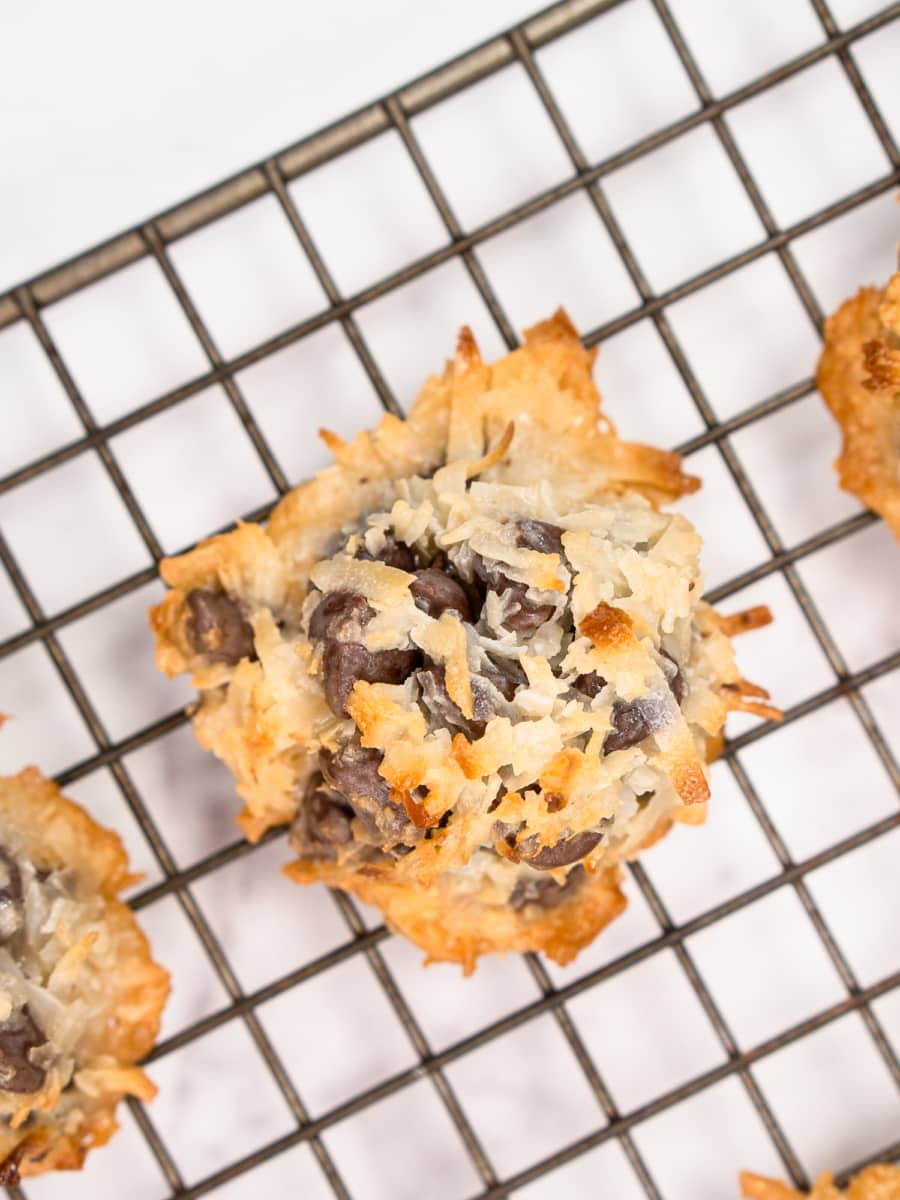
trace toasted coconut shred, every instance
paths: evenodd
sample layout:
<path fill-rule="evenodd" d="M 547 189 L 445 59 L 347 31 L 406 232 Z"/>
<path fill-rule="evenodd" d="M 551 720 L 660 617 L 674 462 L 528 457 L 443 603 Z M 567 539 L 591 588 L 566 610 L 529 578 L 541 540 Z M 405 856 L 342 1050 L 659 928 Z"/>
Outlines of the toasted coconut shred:
<path fill-rule="evenodd" d="M 527 333 L 525 347 L 487 368 L 466 331 L 444 377 L 429 381 L 405 424 L 390 417 L 350 446 L 333 442 L 339 463 L 284 499 L 265 531 L 247 525 L 163 566 L 172 590 L 153 614 L 161 668 L 192 671 L 202 697 L 194 721 L 199 739 L 232 766 L 246 808 L 239 821 L 252 839 L 272 824 L 289 822 L 298 860 L 288 871 L 298 881 L 324 880 L 380 905 L 389 921 L 430 953 L 471 967 L 480 952 L 540 948 L 564 963 L 622 908 L 618 867 L 678 820 L 698 823 L 708 800 L 707 764 L 718 749 L 726 713 L 738 708 L 777 718 L 763 691 L 741 679 L 727 633 L 766 623 L 765 610 L 721 620 L 701 599 L 700 537 L 686 519 L 655 506 L 696 486 L 675 455 L 621 442 L 600 411 L 588 354 L 564 315 L 559 315 Z"/>
<path fill-rule="evenodd" d="M 79 1167 L 89 1147 L 104 1143 L 116 1128 L 114 1106 L 125 1094 L 151 1100 L 156 1089 L 134 1062 L 151 1048 L 168 988 L 168 975 L 150 959 L 147 944 L 128 908 L 114 897 L 130 881 L 120 840 L 96 824 L 31 768 L 15 777 L 0 780 L 0 1141 L 0 1182 L 8 1184 L 46 1169 Z"/>

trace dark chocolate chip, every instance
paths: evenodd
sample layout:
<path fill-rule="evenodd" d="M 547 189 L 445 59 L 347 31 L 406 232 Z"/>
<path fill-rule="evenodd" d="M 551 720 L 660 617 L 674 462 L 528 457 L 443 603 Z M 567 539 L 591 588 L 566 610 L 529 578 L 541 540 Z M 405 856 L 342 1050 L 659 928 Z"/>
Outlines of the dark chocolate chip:
<path fill-rule="evenodd" d="M 596 672 L 591 672 L 577 676 L 573 684 L 574 689 L 586 695 L 593 699 L 607 684 L 607 680 Z"/>
<path fill-rule="evenodd" d="M 444 725 L 460 729 L 471 739 L 483 736 L 487 722 L 494 714 L 493 699 L 491 691 L 478 676 L 471 676 L 473 703 L 473 719 L 467 719 L 446 691 L 445 667 L 434 664 L 420 670 L 416 677 L 421 689 L 422 702 L 427 710 Z"/>
<path fill-rule="evenodd" d="M 441 569 L 432 566 L 416 572 L 416 580 L 409 586 L 416 605 L 430 616 L 437 618 L 446 610 L 452 610 L 458 613 L 462 621 L 471 621 L 471 614 L 468 598 L 460 583 Z"/>
<path fill-rule="evenodd" d="M 389 786 L 378 770 L 383 756 L 375 749 L 362 747 L 350 742 L 336 752 L 321 749 L 319 757 L 322 774 L 326 783 L 348 798 L 355 795 L 364 795 L 382 804 L 389 802 Z"/>
<path fill-rule="evenodd" d="M 611 728 L 605 737 L 602 749 L 604 754 L 633 747 L 654 733 L 659 726 L 653 718 L 653 712 L 642 700 L 632 702 L 615 702 L 611 715 Z"/>
<path fill-rule="evenodd" d="M 666 676 L 668 685 L 676 701 L 680 706 L 687 692 L 687 687 L 685 678 L 678 664 L 674 658 L 664 650 L 660 650 L 661 654 L 673 665 L 674 671 Z"/>
<path fill-rule="evenodd" d="M 562 556 L 564 553 L 561 539 L 564 531 L 559 527 L 543 521 L 531 519 L 523 519 L 518 522 L 517 546 L 531 549 L 547 554 L 554 553 Z"/>
<path fill-rule="evenodd" d="M 0 907 L 13 903 L 20 903 L 23 898 L 23 891 L 21 875 L 17 862 L 5 847 L 0 845 L 0 887 Z"/>
<path fill-rule="evenodd" d="M 469 580 L 457 574 L 459 581 L 467 594 L 470 610 L 473 615 L 473 620 L 477 620 L 477 616 L 481 613 L 486 599 L 487 588 L 484 580 L 476 574 Z"/>
<path fill-rule="evenodd" d="M 512 580 L 500 574 L 495 590 L 502 594 L 512 593 L 513 602 L 502 623 L 509 629 L 519 632 L 530 632 L 538 628 L 551 618 L 555 612 L 555 606 L 551 604 L 547 605 L 535 604 L 526 598 L 528 588 L 527 584 Z"/>
<path fill-rule="evenodd" d="M 332 860 L 336 858 L 336 847 L 348 844 L 352 839 L 351 821 L 353 817 L 353 811 L 340 795 L 326 787 L 321 772 L 316 772 L 308 782 L 293 829 L 293 845 L 302 858 Z"/>
<path fill-rule="evenodd" d="M 253 631 L 240 600 L 228 593 L 206 589 L 195 589 L 186 596 L 189 616 L 186 626 L 188 637 L 196 652 L 204 655 L 212 662 L 223 662 L 234 666 L 244 658 L 255 659 Z"/>
<path fill-rule="evenodd" d="M 507 788 L 505 784 L 501 783 L 499 786 L 498 791 L 496 795 L 491 802 L 487 811 L 492 812 L 496 810 L 507 793 Z"/>
<path fill-rule="evenodd" d="M 356 553 L 356 559 L 371 561 L 379 561 L 389 566 L 408 572 L 413 572 L 415 565 L 413 554 L 409 547 L 398 541 L 392 532 L 386 532 L 383 548 L 376 554 L 370 553 L 363 542 Z"/>
<path fill-rule="evenodd" d="M 351 821 L 351 810 L 338 802 L 331 796 L 321 791 L 315 791 L 307 803 L 310 819 L 310 824 L 315 840 L 325 845 L 335 846 L 348 844 L 352 839 Z"/>
<path fill-rule="evenodd" d="M 48 1040 L 35 1022 L 26 1004 L 22 1009 L 0 1023 L 0 1090 L 16 1093 L 32 1093 L 40 1090 L 46 1078 L 46 1070 L 30 1062 L 29 1052 L 45 1044 Z"/>
<path fill-rule="evenodd" d="M 527 684 L 527 676 L 517 661 L 498 657 L 496 660 L 491 660 L 481 669 L 481 673 L 504 697 L 508 701 L 512 700 L 518 688 Z"/>
<path fill-rule="evenodd" d="M 352 592 L 339 591 L 325 594 L 313 612 L 309 622 L 309 638 L 338 637 L 349 626 L 365 626 L 374 615 L 374 611 L 368 604 L 364 596 Z"/>
<path fill-rule="evenodd" d="M 528 585 L 522 582 L 513 580 L 503 573 L 498 564 L 485 559 L 479 555 L 474 555 L 472 562 L 475 578 L 496 594 L 512 593 L 513 602 L 503 624 L 511 630 L 522 632 L 530 632 L 542 625 L 554 615 L 556 609 L 553 604 L 536 604 L 527 598 Z"/>
<path fill-rule="evenodd" d="M 533 853 L 529 853 L 531 838 L 517 846 L 521 859 L 531 867 L 538 870 L 549 870 L 568 865 L 579 861 L 592 851 L 602 839 L 603 831 L 588 831 L 581 832 L 560 840 L 553 846 L 545 846 Z"/>
<path fill-rule="evenodd" d="M 356 683 L 361 680 L 371 683 L 399 684 L 409 677 L 419 661 L 419 652 L 415 650 L 388 650 L 371 652 L 359 643 L 345 643 L 329 639 L 325 644 L 322 666 L 325 697 L 330 708 L 338 717 L 347 713 L 347 702 Z"/>
<path fill-rule="evenodd" d="M 335 753 L 324 750 L 320 751 L 319 762 L 325 782 L 344 797 L 357 815 L 371 830 L 394 842 L 409 820 L 403 808 L 391 800 L 389 784 L 377 770 L 383 758 L 379 751 L 362 747 L 350 742 Z"/>
<path fill-rule="evenodd" d="M 493 836 L 498 840 L 503 841 L 512 851 L 516 851 L 515 841 L 521 825 L 498 820 L 493 823 L 492 830 Z M 517 852 L 514 857 L 518 858 Z"/>
<path fill-rule="evenodd" d="M 582 883 L 585 877 L 584 869 L 580 866 L 575 866 L 569 873 L 563 883 L 557 883 L 554 879 L 540 876 L 520 878 L 509 897 L 508 904 L 516 911 L 520 911 L 528 904 L 536 904 L 547 910 L 555 908 L 572 895 Z"/>

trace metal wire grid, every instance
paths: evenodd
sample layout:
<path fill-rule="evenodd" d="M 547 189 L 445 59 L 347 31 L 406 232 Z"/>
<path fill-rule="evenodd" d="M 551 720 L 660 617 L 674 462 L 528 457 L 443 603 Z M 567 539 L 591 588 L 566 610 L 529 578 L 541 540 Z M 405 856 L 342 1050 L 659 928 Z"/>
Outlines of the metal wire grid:
<path fill-rule="evenodd" d="M 862 686 L 900 665 L 900 651 L 851 673 L 795 569 L 797 561 L 872 524 L 873 514 L 861 513 L 785 547 L 727 439 L 728 435 L 797 401 L 814 390 L 812 379 L 765 399 L 727 421 L 717 421 L 667 320 L 666 307 L 769 252 L 777 253 L 809 318 L 818 330 L 823 315 L 791 249 L 791 241 L 893 188 L 900 179 L 900 153 L 847 48 L 900 16 L 898 3 L 841 33 L 825 0 L 809 0 L 826 36 L 820 45 L 724 97 L 715 100 L 665 0 L 651 0 L 701 104 L 697 111 L 596 164 L 586 161 L 534 57 L 534 51 L 624 0 L 565 0 L 459 59 L 176 208 L 0 297 L 0 327 L 24 320 L 36 334 L 84 429 L 82 437 L 8 474 L 0 483 L 1 494 L 83 452 L 95 448 L 156 564 L 163 552 L 108 444 L 111 437 L 219 382 L 280 495 L 290 486 L 234 380 L 235 372 L 334 321 L 343 327 L 386 410 L 401 411 L 354 319 L 356 309 L 452 258 L 460 258 L 509 348 L 516 344 L 515 333 L 473 249 L 483 241 L 577 191 L 585 193 L 614 242 L 641 299 L 640 306 L 587 334 L 590 345 L 650 316 L 695 403 L 706 429 L 678 448 L 686 455 L 716 443 L 769 549 L 769 558 L 710 593 L 716 602 L 769 575 L 781 572 L 839 681 L 786 711 L 788 724 L 844 696 L 898 790 L 900 771 L 861 693 Z M 296 1120 L 296 1129 L 188 1187 L 142 1104 L 131 1100 L 131 1110 L 176 1197 L 199 1197 L 297 1143 L 308 1141 L 337 1198 L 351 1195 L 319 1136 L 323 1130 L 423 1077 L 429 1078 L 459 1132 L 483 1184 L 481 1199 L 500 1197 L 609 1139 L 618 1138 L 648 1198 L 663 1195 L 630 1135 L 633 1126 L 729 1076 L 738 1076 L 778 1150 L 786 1174 L 801 1188 L 809 1183 L 788 1138 L 749 1071 L 756 1061 L 852 1011 L 858 1012 L 900 1091 L 900 1064 L 870 1004 L 900 983 L 900 972 L 862 988 L 804 884 L 805 874 L 900 826 L 900 811 L 802 861 L 792 861 L 736 754 L 771 731 L 771 724 L 758 725 L 728 743 L 723 756 L 779 860 L 782 872 L 691 920 L 677 925 L 639 864 L 631 871 L 663 932 L 659 937 L 565 987 L 556 988 L 537 957 L 527 959 L 542 998 L 434 1054 L 379 951 L 386 929 L 367 930 L 349 899 L 335 895 L 349 933 L 345 944 L 253 993 L 243 992 L 222 948 L 191 895 L 187 885 L 255 849 L 241 840 L 180 871 L 123 762 L 124 755 L 165 735 L 187 719 L 179 711 L 116 743 L 110 739 L 57 637 L 58 630 L 155 579 L 156 566 L 139 571 L 48 619 L 6 541 L 0 537 L 0 556 L 32 621 L 30 629 L 0 644 L 0 659 L 40 639 L 95 740 L 97 752 L 57 777 L 63 786 L 108 765 L 166 876 L 163 882 L 145 889 L 132 903 L 136 909 L 173 894 L 192 924 L 230 998 L 230 1004 L 157 1045 L 152 1062 L 231 1020 L 244 1022 Z M 887 175 L 787 229 L 779 229 L 722 117 L 728 110 L 829 56 L 839 61 L 892 165 Z M 209 360 L 209 372 L 104 426 L 96 424 L 42 318 L 41 308 L 146 255 L 157 261 Z M 712 126 L 765 228 L 765 240 L 660 294 L 653 293 L 602 192 L 603 177 L 703 123 Z M 410 117 L 514 62 L 524 67 L 571 160 L 573 176 L 471 232 L 463 231 L 410 126 Z M 342 296 L 287 192 L 286 182 L 390 128 L 399 134 L 446 227 L 450 243 L 350 297 Z M 447 1064 L 544 1012 L 554 1015 L 609 1123 L 512 1177 L 500 1180 L 443 1072 Z M 167 244 L 266 193 L 277 198 L 328 297 L 328 308 L 231 360 L 224 360 L 168 255 Z M 726 1062 L 630 1112 L 620 1113 L 566 1011 L 565 1001 L 668 947 L 673 950 L 728 1055 Z M 847 998 L 750 1050 L 741 1051 L 684 943 L 689 936 L 785 885 L 793 887 L 846 988 Z M 311 1120 L 256 1016 L 256 1006 L 356 954 L 366 955 L 421 1062 Z M 900 1141 L 874 1157 L 897 1158 Z M 265 518 L 268 508 L 247 514 L 249 519 Z"/>

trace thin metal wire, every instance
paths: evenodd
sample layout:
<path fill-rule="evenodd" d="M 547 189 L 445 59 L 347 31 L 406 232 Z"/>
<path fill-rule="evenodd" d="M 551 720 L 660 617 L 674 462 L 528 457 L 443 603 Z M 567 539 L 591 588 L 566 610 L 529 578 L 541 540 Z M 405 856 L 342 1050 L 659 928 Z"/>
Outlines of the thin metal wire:
<path fill-rule="evenodd" d="M 341 299 L 339 291 L 300 215 L 293 203 L 275 166 L 270 164 L 268 174 L 269 181 L 292 228 L 309 259 L 332 305 L 339 304 Z M 411 1010 L 404 1000 L 374 941 L 363 951 L 391 1006 L 403 1025 L 417 1054 L 424 1059 L 428 1053 L 428 1043 Z M 441 1101 L 460 1135 L 483 1181 L 490 1186 L 497 1180 L 485 1152 L 457 1100 L 449 1083 L 439 1071 L 430 1078 Z M 353 317 L 345 316 L 341 323 L 361 362 L 387 410 L 399 415 L 401 411 Z M 357 939 L 365 937 L 365 929 L 353 906 L 345 896 L 335 892 L 335 899 L 345 921 Z"/>
<path fill-rule="evenodd" d="M 785 564 L 782 573 L 814 636 L 839 679 L 847 676 L 847 665 L 815 604 L 792 564 Z M 772 555 L 782 554 L 784 547 L 740 461 L 727 438 L 718 442 L 718 447 Z M 770 238 L 777 234 L 777 226 L 730 132 L 721 117 L 714 117 L 712 125 Z M 793 885 L 842 981 L 852 994 L 857 988 L 855 977 L 826 927 L 803 881 L 798 879 Z M 653 0 L 654 5 L 702 103 L 709 104 L 711 94 L 665 0 Z M 900 778 L 900 771 L 862 695 L 855 687 L 847 693 L 847 698 L 882 763 L 896 783 Z M 783 244 L 776 252 L 789 277 L 799 299 L 817 331 L 821 328 L 822 316 L 809 285 L 788 246 Z M 863 1004 L 859 1011 L 880 1055 L 900 1088 L 900 1063 L 870 1008 Z M 875 127 L 880 138 L 884 134 L 892 162 L 897 165 L 896 150 L 882 122 Z M 792 1175 L 800 1187 L 808 1185 L 793 1154 L 789 1163 Z M 713 408 L 705 403 L 697 403 L 704 421 L 710 423 Z M 868 102 L 866 109 L 870 117 L 879 115 L 871 96 L 865 91 Z M 697 400 L 701 395 L 699 384 L 694 376 L 690 392 Z M 780 857 L 785 854 L 783 844 L 773 845 Z M 738 780 L 744 788 L 749 781 L 743 774 Z M 824 20 L 827 15 L 821 2 L 818 9 Z M 735 761 L 732 757 L 728 762 L 736 776 Z M 865 86 L 857 78 L 857 92 Z M 847 62 L 838 56 L 846 72 Z M 784 865 L 790 860 L 782 856 Z"/>
<path fill-rule="evenodd" d="M 185 714 L 173 713 L 113 743 L 56 636 L 60 629 L 152 580 L 162 550 L 108 444 L 111 437 L 219 383 L 280 495 L 289 484 L 233 377 L 236 372 L 334 321 L 340 324 L 386 409 L 400 411 L 355 318 L 355 310 L 451 259 L 461 260 L 508 347 L 515 345 L 515 332 L 477 255 L 479 244 L 579 190 L 585 191 L 639 292 L 641 305 L 588 333 L 589 345 L 649 317 L 658 329 L 706 427 L 681 448 L 686 455 L 716 444 L 766 543 L 770 557 L 715 590 L 716 601 L 776 572 L 783 574 L 836 675 L 836 682 L 786 711 L 786 725 L 844 696 L 898 789 L 900 771 L 859 689 L 900 666 L 900 650 L 851 673 L 794 567 L 798 562 L 869 527 L 876 518 L 864 512 L 785 548 L 728 439 L 729 435 L 811 394 L 814 382 L 804 379 L 724 422 L 717 420 L 667 319 L 665 308 L 770 252 L 779 257 L 810 320 L 818 330 L 822 314 L 789 243 L 897 185 L 900 163 L 896 144 L 850 52 L 854 43 L 900 16 L 898 3 L 841 33 L 824 0 L 809 0 L 826 34 L 822 44 L 725 96 L 715 100 L 665 0 L 651 2 L 698 96 L 698 110 L 598 163 L 587 162 L 535 60 L 534 50 L 623 2 L 619 0 L 567 0 L 330 128 L 96 250 L 0 297 L 0 327 L 21 318 L 32 327 L 84 428 L 84 436 L 12 472 L 0 481 L 0 495 L 91 449 L 96 451 L 155 563 L 51 616 L 45 615 L 9 545 L 0 537 L 0 559 L 28 613 L 32 626 L 0 644 L 0 658 L 41 641 L 96 744 L 97 751 L 57 776 L 63 785 L 107 765 L 151 847 L 164 878 L 133 899 L 136 910 L 173 895 L 190 922 L 228 995 L 228 1004 L 158 1044 L 149 1061 L 158 1061 L 233 1020 L 242 1020 L 295 1120 L 295 1129 L 186 1188 L 172 1154 L 142 1106 L 132 1101 L 133 1114 L 176 1197 L 202 1196 L 291 1146 L 308 1141 L 335 1195 L 349 1200 L 349 1193 L 319 1136 L 324 1130 L 424 1077 L 431 1079 L 483 1183 L 482 1198 L 500 1197 L 611 1138 L 618 1138 L 647 1197 L 657 1200 L 664 1194 L 630 1137 L 633 1127 L 725 1078 L 739 1077 L 795 1184 L 805 1185 L 804 1173 L 790 1142 L 752 1074 L 754 1063 L 850 1012 L 858 1012 L 899 1090 L 900 1063 L 871 1008 L 871 1002 L 900 984 L 900 971 L 863 989 L 805 885 L 806 874 L 900 827 L 900 811 L 799 862 L 792 861 L 741 761 L 740 751 L 771 733 L 772 723 L 760 723 L 726 745 L 725 758 L 777 858 L 781 869 L 770 878 L 683 924 L 675 923 L 640 865 L 632 872 L 662 931 L 659 936 L 565 986 L 556 989 L 539 958 L 526 960 L 542 996 L 435 1055 L 378 948 L 386 929 L 365 930 L 350 900 L 336 896 L 350 936 L 343 944 L 251 993 L 243 993 L 225 953 L 191 894 L 189 884 L 257 849 L 238 841 L 179 870 L 124 765 L 124 756 L 181 726 Z M 104 426 L 97 425 L 41 317 L 41 307 L 148 253 L 154 257 L 209 359 L 211 370 Z M 892 167 L 888 174 L 788 228 L 779 230 L 725 120 L 736 105 L 829 58 L 839 61 Z M 764 226 L 764 240 L 661 293 L 654 295 L 601 190 L 604 176 L 707 123 L 715 132 Z M 474 230 L 464 231 L 410 126 L 410 116 L 514 62 L 523 65 L 568 154 L 574 175 Z M 288 192 L 287 181 L 391 127 L 398 133 L 448 232 L 449 244 L 349 297 L 343 297 Z M 328 308 L 229 361 L 223 358 L 168 254 L 169 242 L 266 193 L 276 197 L 327 296 Z M 442 1071 L 448 1064 L 544 1013 L 553 1014 L 604 1114 L 604 1127 L 502 1181 Z M 685 943 L 688 937 L 784 886 L 794 888 L 845 986 L 847 998 L 755 1047 L 741 1051 Z M 256 1018 L 256 1007 L 359 953 L 366 957 L 420 1061 L 317 1118 L 310 1119 L 283 1064 Z M 725 1063 L 627 1113 L 620 1112 L 565 1007 L 570 999 L 665 949 L 672 950 L 725 1051 Z M 247 516 L 263 520 L 270 505 Z M 897 1144 L 877 1157 L 897 1157 Z"/>
<path fill-rule="evenodd" d="M 0 479 L 0 492 L 88 448 L 98 438 L 109 438 L 161 410 L 216 383 L 427 272 L 616 170 L 782 81 L 888 24 L 900 14 L 899 2 L 737 90 L 545 191 L 342 301 L 225 362 L 217 368 L 137 408 L 98 430 L 94 436 L 70 443 Z M 897 170 L 800 221 L 777 235 L 658 295 L 649 307 L 651 312 L 684 297 L 787 242 L 818 227 L 895 186 Z M 586 334 L 589 345 L 613 334 L 648 316 L 647 306 L 631 311 Z M 255 199 L 266 189 L 263 169 L 268 163 L 278 169 L 278 155 L 258 167 L 263 182 L 249 199 Z M 134 237 L 142 253 L 149 253 L 139 227 L 127 236 Z M 77 259 L 69 268 L 76 278 L 89 268 Z M 0 311 L 13 306 L 14 294 L 0 298 Z M 368 136 L 373 136 L 387 125 L 388 117 L 383 112 L 382 121 Z M 24 285 L 32 294 L 39 287 L 40 279 Z M 460 76 L 454 90 L 461 90 L 470 81 Z M 33 297 L 38 308 L 49 302 Z M 102 246 L 95 253 L 102 259 Z M 51 299 L 60 298 L 55 290 Z"/>
<path fill-rule="evenodd" d="M 223 360 L 213 338 L 181 280 L 155 225 L 151 222 L 142 229 L 142 236 L 162 271 L 180 307 L 206 354 L 213 369 L 221 367 Z M 284 494 L 288 489 L 288 483 L 275 456 L 262 433 L 233 377 L 225 375 L 221 384 L 236 415 L 245 429 L 272 483 L 279 494 Z"/>

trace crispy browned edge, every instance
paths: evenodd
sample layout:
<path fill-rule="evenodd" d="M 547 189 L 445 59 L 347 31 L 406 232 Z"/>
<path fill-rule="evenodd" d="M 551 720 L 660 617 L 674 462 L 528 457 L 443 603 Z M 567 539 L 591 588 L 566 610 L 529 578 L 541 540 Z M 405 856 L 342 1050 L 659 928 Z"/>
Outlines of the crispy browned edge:
<path fill-rule="evenodd" d="M 107 919 L 127 945 L 113 1005 L 114 1021 L 96 1034 L 96 1052 L 111 1056 L 118 1065 L 129 1069 L 129 1091 L 149 1101 L 155 1093 L 155 1085 L 134 1065 L 150 1051 L 157 1036 L 161 1013 L 169 992 L 169 973 L 151 959 L 150 948 L 130 909 L 116 897 L 140 876 L 129 875 L 126 852 L 118 835 L 96 823 L 80 806 L 63 796 L 56 785 L 32 766 L 11 777 L 0 777 L 0 824 L 7 818 L 25 839 L 27 854 L 38 865 L 76 867 L 89 887 L 97 891 L 107 903 Z M 19 1177 L 37 1175 L 53 1169 L 80 1169 L 90 1148 L 104 1144 L 118 1128 L 114 1110 L 125 1091 L 105 1093 L 88 1107 L 85 1121 L 77 1130 L 64 1133 L 54 1127 L 52 1110 L 20 1129 L 3 1128 L 0 1138 L 0 1183 L 15 1183 Z"/>
<path fill-rule="evenodd" d="M 845 1192 L 834 1186 L 832 1173 L 824 1172 L 807 1195 L 782 1182 L 743 1171 L 739 1177 L 742 1196 L 747 1200 L 900 1200 L 900 1168 L 887 1164 L 877 1164 L 864 1169 L 849 1184 Z"/>
<path fill-rule="evenodd" d="M 844 302 L 825 324 L 825 346 L 818 365 L 817 382 L 822 395 L 842 429 L 843 447 L 835 464 L 842 488 L 856 495 L 868 507 L 881 515 L 900 538 L 900 273 L 896 273 L 884 289 L 866 287 Z"/>

